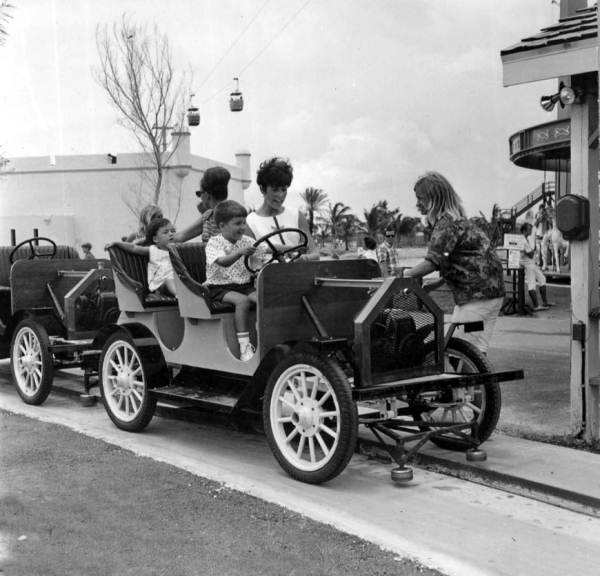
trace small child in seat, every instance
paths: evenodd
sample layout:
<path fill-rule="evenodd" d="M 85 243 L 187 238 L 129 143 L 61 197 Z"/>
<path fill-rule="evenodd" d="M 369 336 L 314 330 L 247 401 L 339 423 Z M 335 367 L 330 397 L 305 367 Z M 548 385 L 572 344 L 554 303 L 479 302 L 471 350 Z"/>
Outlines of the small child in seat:
<path fill-rule="evenodd" d="M 172 242 L 175 229 L 169 220 L 165 218 L 155 218 L 147 225 L 145 245 L 141 245 L 122 241 L 110 243 L 105 246 L 106 250 L 113 246 L 117 246 L 130 253 L 146 255 L 149 259 L 148 266 L 148 287 L 151 292 L 160 292 L 175 296 L 176 292 L 174 277 L 174 273 L 167 248 L 168 244 Z"/>
<path fill-rule="evenodd" d="M 231 200 L 226 200 L 219 203 L 214 209 L 214 220 L 221 233 L 210 238 L 206 246 L 207 279 L 205 284 L 209 290 L 212 299 L 233 304 L 235 308 L 235 324 L 240 350 L 240 360 L 247 361 L 253 357 L 255 350 L 249 339 L 249 310 L 256 304 L 257 298 L 251 274 L 244 265 L 244 256 L 255 254 L 254 239 L 245 235 L 247 210 L 240 204 Z"/>

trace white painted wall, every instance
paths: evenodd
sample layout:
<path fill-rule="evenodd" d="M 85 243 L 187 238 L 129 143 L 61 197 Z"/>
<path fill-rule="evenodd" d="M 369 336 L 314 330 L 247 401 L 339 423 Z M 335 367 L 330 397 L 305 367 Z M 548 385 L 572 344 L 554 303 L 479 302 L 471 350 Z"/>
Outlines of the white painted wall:
<path fill-rule="evenodd" d="M 33 229 L 37 227 L 40 235 L 52 237 L 57 243 L 72 245 L 80 251 L 81 242 L 90 242 L 93 246 L 92 250 L 97 257 L 103 257 L 103 247 L 107 242 L 119 239 L 137 229 L 137 219 L 124 202 L 124 198 L 134 199 L 141 182 L 143 156 L 136 154 L 117 155 L 117 164 L 110 164 L 106 155 L 12 158 L 0 173 L 0 245 L 10 245 L 10 230 L 15 228 L 18 242 L 33 235 Z M 165 177 L 167 193 L 160 203 L 167 217 L 174 220 L 177 228 L 182 228 L 192 223 L 198 216 L 196 191 L 204 171 L 210 166 L 221 165 L 228 169 L 232 176 L 229 185 L 229 198 L 244 203 L 243 191 L 249 184 L 250 157 L 246 152 L 238 156 L 235 164 L 227 164 L 189 154 L 189 134 L 184 141 Z M 177 215 L 179 191 L 181 194 L 181 204 Z"/>

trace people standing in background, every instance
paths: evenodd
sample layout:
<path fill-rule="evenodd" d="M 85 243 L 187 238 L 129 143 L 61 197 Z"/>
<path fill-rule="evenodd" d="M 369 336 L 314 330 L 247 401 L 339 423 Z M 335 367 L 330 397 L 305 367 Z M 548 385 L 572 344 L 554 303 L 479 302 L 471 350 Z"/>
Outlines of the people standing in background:
<path fill-rule="evenodd" d="M 385 236 L 381 233 L 377 233 L 376 237 L 377 239 L 377 245 L 376 250 L 377 258 L 384 276 L 391 276 L 396 274 L 398 263 L 397 255 L 391 244 L 394 234 L 392 231 L 386 231 Z"/>
<path fill-rule="evenodd" d="M 374 239 L 370 236 L 366 236 L 363 240 L 364 248 L 359 250 L 359 258 L 364 259 L 371 259 L 377 262 L 378 258 L 376 249 L 377 245 Z"/>
<path fill-rule="evenodd" d="M 525 240 L 523 248 L 520 253 L 520 265 L 524 268 L 525 276 L 525 283 L 535 311 L 544 310 L 551 306 L 547 299 L 546 278 L 535 262 L 535 257 L 536 249 L 532 237 L 533 227 L 530 222 L 526 222 L 520 226 L 520 231 Z M 539 305 L 536 290 L 536 285 L 538 286 L 542 300 L 542 305 Z"/>

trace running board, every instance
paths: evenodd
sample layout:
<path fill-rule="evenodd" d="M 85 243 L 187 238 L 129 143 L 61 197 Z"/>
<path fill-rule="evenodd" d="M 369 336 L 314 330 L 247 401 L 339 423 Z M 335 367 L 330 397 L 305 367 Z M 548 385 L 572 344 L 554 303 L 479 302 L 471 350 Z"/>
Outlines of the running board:
<path fill-rule="evenodd" d="M 149 392 L 158 399 L 158 400 L 179 406 L 185 406 L 189 407 L 194 406 L 210 408 L 228 414 L 233 412 L 239 398 L 239 394 L 234 394 L 229 391 L 220 393 L 213 390 L 206 390 L 203 386 L 197 385 L 187 385 L 185 386 L 174 384 L 167 386 L 153 389 Z"/>

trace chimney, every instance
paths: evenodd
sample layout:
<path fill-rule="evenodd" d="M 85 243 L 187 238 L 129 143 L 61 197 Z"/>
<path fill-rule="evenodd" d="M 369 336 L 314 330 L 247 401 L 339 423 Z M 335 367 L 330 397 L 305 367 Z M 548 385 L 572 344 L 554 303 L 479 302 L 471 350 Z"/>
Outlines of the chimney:
<path fill-rule="evenodd" d="M 241 169 L 241 173 L 242 187 L 244 190 L 248 188 L 251 183 L 250 164 L 250 160 L 251 156 L 250 152 L 246 151 L 240 151 L 235 154 L 236 160 L 236 165 Z"/>
<path fill-rule="evenodd" d="M 191 168 L 191 162 L 190 131 L 173 131 L 171 134 L 171 143 L 172 147 L 176 147 L 175 151 L 168 165 L 175 167 L 176 171 L 176 175 L 181 178 L 186 177 Z"/>

